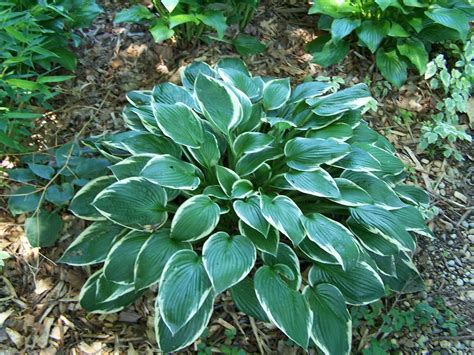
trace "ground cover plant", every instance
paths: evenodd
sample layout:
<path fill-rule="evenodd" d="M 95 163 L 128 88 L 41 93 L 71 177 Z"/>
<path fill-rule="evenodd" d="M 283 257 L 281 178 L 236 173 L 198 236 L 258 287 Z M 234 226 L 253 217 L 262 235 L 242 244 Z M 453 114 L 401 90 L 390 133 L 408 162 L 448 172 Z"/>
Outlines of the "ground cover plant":
<path fill-rule="evenodd" d="M 312 14 L 321 14 L 318 24 L 320 29 L 331 33 L 320 37 L 308 45 L 308 51 L 312 52 L 314 62 L 323 66 L 327 66 L 340 62 L 348 53 L 352 37 L 357 40 L 357 45 L 368 48 L 371 53 L 375 54 L 375 64 L 385 78 L 395 86 L 399 87 L 407 80 L 407 69 L 413 66 L 421 75 L 425 72 L 431 50 L 433 44 L 448 41 L 466 41 L 474 14 L 474 8 L 469 1 L 461 0 L 444 0 L 440 1 L 410 0 L 405 1 L 391 0 L 371 0 L 367 1 L 353 0 L 316 0 L 308 12 Z"/>
<path fill-rule="evenodd" d="M 429 203 L 426 193 L 416 186 L 404 184 L 404 165 L 396 156 L 392 145 L 362 120 L 361 111 L 371 98 L 367 85 L 360 84 L 331 93 L 333 83 L 310 80 L 291 89 L 289 79 L 253 77 L 240 59 L 224 58 L 213 67 L 198 61 L 181 71 L 182 86 L 164 82 L 147 91 L 132 91 L 127 96 L 130 103 L 122 113 L 129 131 L 92 137 L 84 143 L 97 149 L 115 165 L 110 166 L 111 174 L 91 181 L 78 192 L 71 203 L 71 211 L 79 217 L 93 222 L 66 250 L 60 261 L 70 265 L 93 265 L 95 270 L 81 290 L 80 305 L 90 312 L 107 313 L 119 311 L 136 300 L 152 285 L 160 284 L 156 301 L 155 328 L 158 345 L 165 352 L 179 350 L 193 343 L 201 334 L 210 320 L 216 295 L 228 290 L 238 309 L 252 317 L 273 323 L 295 343 L 305 349 L 316 346 L 326 354 L 349 353 L 351 344 L 351 318 L 346 305 L 366 305 L 379 299 L 390 291 L 411 292 L 423 289 L 423 283 L 410 257 L 416 247 L 414 234 L 432 236 L 419 211 Z"/>
<path fill-rule="evenodd" d="M 72 31 L 90 25 L 92 21 L 102 10 L 94 0 L 81 1 L 71 0 L 58 0 L 46 2 L 15 0 L 0 3 L 0 154 L 8 152 L 23 152 L 29 149 L 22 144 L 23 140 L 31 135 L 30 130 L 33 126 L 35 119 L 41 117 L 44 112 L 53 108 L 48 101 L 60 93 L 60 88 L 55 84 L 72 78 L 74 76 L 62 72 L 61 68 L 72 72 L 76 66 L 76 59 L 70 48 L 71 44 L 78 46 L 80 42 L 80 37 Z"/>
<path fill-rule="evenodd" d="M 156 42 L 160 43 L 171 38 L 176 37 L 179 45 L 185 46 L 197 39 L 212 39 L 222 41 L 233 45 L 237 51 L 243 55 L 250 55 L 263 51 L 266 47 L 252 36 L 241 34 L 232 39 L 223 38 L 229 25 L 235 24 L 242 31 L 253 17 L 260 0 L 252 0 L 238 1 L 234 0 L 206 1 L 187 0 L 165 1 L 154 0 L 153 5 L 153 11 L 140 4 L 136 5 L 118 12 L 114 20 L 115 23 L 127 22 L 136 23 L 146 23 L 150 26 L 149 30 Z"/>

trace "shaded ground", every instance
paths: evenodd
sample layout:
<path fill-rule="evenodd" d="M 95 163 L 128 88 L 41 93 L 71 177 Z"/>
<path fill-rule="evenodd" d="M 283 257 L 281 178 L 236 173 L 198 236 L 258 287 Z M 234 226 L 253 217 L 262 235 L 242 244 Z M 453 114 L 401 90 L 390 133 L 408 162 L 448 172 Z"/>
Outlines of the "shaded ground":
<path fill-rule="evenodd" d="M 405 328 L 391 334 L 384 334 L 380 318 L 372 324 L 364 318 L 354 332 L 354 350 L 363 350 L 373 337 L 389 339 L 403 354 L 424 351 L 445 353 L 474 351 L 473 325 L 474 277 L 474 219 L 472 215 L 473 167 L 469 147 L 465 149 L 466 162 L 460 164 L 423 157 L 416 153 L 418 127 L 398 125 L 394 119 L 400 107 L 416 112 L 420 116 L 427 115 L 433 104 L 431 95 L 423 82 L 409 82 L 398 92 L 380 93 L 383 83 L 362 53 L 353 53 L 345 62 L 326 71 L 311 63 L 302 46 L 314 37 L 315 18 L 306 16 L 307 7 L 280 5 L 275 1 L 262 6 L 247 31 L 269 45 L 268 51 L 246 60 L 251 70 L 261 75 L 292 76 L 294 84 L 309 75 L 340 75 L 348 86 L 363 80 L 369 83 L 381 105 L 376 113 L 370 113 L 365 116 L 396 145 L 400 156 L 410 168 L 412 179 L 430 191 L 434 205 L 442 210 L 432 224 L 437 236 L 436 241 L 420 240 L 416 259 L 427 285 L 427 292 L 386 299 L 384 308 L 412 309 L 415 304 L 423 302 L 433 305 L 438 296 L 442 297 L 456 320 L 465 319 L 454 336 L 439 321 L 434 321 L 411 332 Z M 78 293 L 90 270 L 86 268 L 73 268 L 55 264 L 64 249 L 84 227 L 84 222 L 64 213 L 66 231 L 57 246 L 39 251 L 31 249 L 23 234 L 21 217 L 14 220 L 3 211 L 3 221 L 0 225 L 0 247 L 12 255 L 0 277 L 0 353 L 40 353 L 71 352 L 78 353 L 121 352 L 140 353 L 157 351 L 152 330 L 154 291 L 149 291 L 131 307 L 117 314 L 91 315 L 82 310 L 77 303 Z M 232 54 L 231 48 L 221 43 L 213 43 L 210 47 L 201 43 L 190 49 L 182 50 L 171 44 L 156 45 L 142 27 L 134 26 L 113 26 L 111 20 L 118 4 L 104 2 L 106 12 L 97 19 L 93 28 L 83 32 L 84 40 L 77 52 L 79 63 L 76 80 L 68 82 L 64 94 L 56 104 L 57 111 L 42 123 L 35 138 L 43 145 L 52 146 L 66 142 L 87 124 L 85 135 L 121 129 L 120 113 L 125 101 L 125 92 L 136 89 L 148 89 L 158 82 L 179 80 L 179 68 L 196 59 L 213 63 L 222 56 Z M 200 343 L 190 347 L 188 351 L 224 351 L 228 348 L 243 349 L 247 352 L 269 352 L 292 353 L 301 352 L 291 346 L 280 332 L 271 325 L 253 321 L 236 311 L 229 297 L 225 296 L 217 302 L 208 332 Z"/>

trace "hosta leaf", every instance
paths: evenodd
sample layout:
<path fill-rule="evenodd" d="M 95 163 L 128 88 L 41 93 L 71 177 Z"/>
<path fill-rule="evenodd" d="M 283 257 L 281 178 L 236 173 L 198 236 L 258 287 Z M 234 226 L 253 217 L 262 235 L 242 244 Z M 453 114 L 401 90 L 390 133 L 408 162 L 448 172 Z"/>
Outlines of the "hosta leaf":
<path fill-rule="evenodd" d="M 399 5 L 397 0 L 375 0 L 375 1 L 384 12 L 388 7 L 393 6 L 398 7 Z"/>
<path fill-rule="evenodd" d="M 262 266 L 255 274 L 254 281 L 257 297 L 268 318 L 293 341 L 305 349 L 307 349 L 308 345 L 312 320 L 312 315 L 308 305 L 303 295 L 287 286 L 276 271 L 271 266 Z"/>
<path fill-rule="evenodd" d="M 298 137 L 288 141 L 285 146 L 284 150 L 287 161 L 287 165 L 294 169 L 302 171 L 312 171 L 320 169 L 320 164 L 331 164 L 349 154 L 351 148 L 348 144 L 331 139 L 307 138 Z"/>
<path fill-rule="evenodd" d="M 189 243 L 177 241 L 170 238 L 170 233 L 169 229 L 162 229 L 152 233 L 142 246 L 135 261 L 134 274 L 134 284 L 137 291 L 148 287 L 159 281 L 161 277 L 163 269 L 170 258 L 178 251 L 186 249 L 191 249 L 191 245 Z"/>
<path fill-rule="evenodd" d="M 342 178 L 336 178 L 335 181 L 338 188 L 340 192 L 340 197 L 336 199 L 331 199 L 333 201 L 346 206 L 359 206 L 373 203 L 373 199 L 367 192 L 350 180 Z"/>
<path fill-rule="evenodd" d="M 252 278 L 247 277 L 231 288 L 230 287 L 230 291 L 232 299 L 239 310 L 247 315 L 262 321 L 268 322 L 269 320 L 265 312 L 261 306 L 257 298 Z"/>
<path fill-rule="evenodd" d="M 332 255 L 323 250 L 320 246 L 308 238 L 305 238 L 298 246 L 301 252 L 310 260 L 326 264 L 330 264 L 334 265 L 339 264 L 338 260 Z"/>
<path fill-rule="evenodd" d="M 97 210 L 92 204 L 97 195 L 103 190 L 118 180 L 112 176 L 103 176 L 93 180 L 88 183 L 78 191 L 72 200 L 69 206 L 70 211 L 76 216 L 86 220 L 103 220 L 105 219 Z"/>
<path fill-rule="evenodd" d="M 167 353 L 174 352 L 184 348 L 190 345 L 199 338 L 202 333 L 206 328 L 210 320 L 213 310 L 214 298 L 212 294 L 209 294 L 202 305 L 196 313 L 183 327 L 173 334 L 168 328 L 161 317 L 158 305 L 156 301 L 155 319 L 155 332 L 159 348 L 162 352 Z"/>
<path fill-rule="evenodd" d="M 291 277 L 285 280 L 287 285 L 296 290 L 300 290 L 302 279 L 300 268 L 300 263 L 298 257 L 291 247 L 283 243 L 279 243 L 278 248 L 276 255 L 265 253 L 262 254 L 262 258 L 265 264 L 272 266 L 282 265 L 286 266 Z"/>
<path fill-rule="evenodd" d="M 405 253 L 401 252 L 398 256 L 395 257 L 395 269 L 396 277 L 391 277 L 386 275 L 382 275 L 385 283 L 393 290 L 397 292 L 404 293 L 411 293 L 423 291 L 425 290 L 425 286 L 422 278 L 420 274 L 413 263 L 410 259 Z"/>
<path fill-rule="evenodd" d="M 97 270 L 86 282 L 82 288 L 79 297 L 80 305 L 89 312 L 96 313 L 113 313 L 119 311 L 135 301 L 140 295 L 140 293 L 135 293 L 132 285 L 125 285 L 116 283 L 106 280 L 101 270 Z M 106 300 L 112 295 L 114 295 L 111 300 Z"/>
<path fill-rule="evenodd" d="M 131 137 L 127 138 L 123 140 L 123 144 L 128 151 L 133 155 L 144 154 L 169 154 L 178 158 L 180 157 L 181 153 L 181 148 L 171 140 L 163 136 L 158 136 L 154 134 L 150 133 L 142 133 Z"/>
<path fill-rule="evenodd" d="M 413 237 L 405 230 L 403 221 L 401 221 L 392 213 L 380 207 L 368 205 L 369 206 L 361 206 L 350 210 L 352 216 L 356 222 L 366 227 L 370 231 L 374 231 L 382 234 L 386 237 L 392 239 L 395 244 L 396 242 L 401 250 L 414 251 L 416 247 Z"/>
<path fill-rule="evenodd" d="M 253 185 L 251 181 L 246 179 L 240 179 L 233 184 L 232 189 L 231 197 L 234 199 L 240 199 L 245 198 L 249 196 L 254 193 L 253 189 Z"/>
<path fill-rule="evenodd" d="M 242 116 L 242 107 L 237 96 L 221 82 L 211 77 L 204 75 L 199 75 L 196 80 L 195 85 L 195 94 L 199 105 L 206 118 L 211 122 L 222 132 L 228 136 L 229 131 L 237 126 L 241 120 Z"/>
<path fill-rule="evenodd" d="M 318 347 L 322 350 L 324 354 L 350 354 L 352 335 L 352 323 L 350 314 L 347 309 L 344 298 L 340 291 L 334 285 L 322 283 L 314 287 L 306 287 L 303 292 L 306 298 L 313 315 L 313 319 L 311 337 Z"/>
<path fill-rule="evenodd" d="M 239 230 L 242 235 L 244 235 L 250 239 L 257 249 L 263 252 L 268 253 L 272 255 L 276 255 L 278 250 L 279 240 L 279 232 L 275 228 L 271 227 L 266 235 L 265 235 L 254 229 L 245 223 L 241 219 L 239 222 Z"/>
<path fill-rule="evenodd" d="M 180 73 L 182 83 L 185 88 L 191 91 L 194 90 L 194 85 L 197 78 L 199 74 L 201 74 L 212 77 L 215 77 L 216 73 L 208 64 L 199 61 L 195 61 L 189 65 L 184 68 Z"/>
<path fill-rule="evenodd" d="M 28 185 L 24 185 L 15 190 L 9 198 L 8 203 L 8 208 L 11 213 L 15 215 L 28 212 L 32 212 L 37 209 L 41 199 L 41 194 L 34 186 Z"/>
<path fill-rule="evenodd" d="M 130 228 L 140 230 L 145 229 L 151 226 L 161 226 L 167 219 L 167 214 L 166 210 L 167 198 L 166 191 L 160 186 L 151 182 L 144 178 L 140 177 L 132 177 L 116 182 L 100 192 L 93 202 L 94 207 L 105 217 L 117 223 Z"/>
<path fill-rule="evenodd" d="M 353 219 L 349 218 L 347 223 L 353 233 L 358 239 L 360 241 L 364 248 L 378 255 L 385 256 L 398 254 L 399 250 L 398 242 L 394 241 L 389 237 L 387 237 L 380 233 L 372 232 L 367 229 L 363 226 L 359 224 Z"/>
<path fill-rule="evenodd" d="M 161 2 L 166 9 L 167 9 L 169 13 L 173 12 L 173 10 L 177 7 L 180 1 L 181 0 L 161 0 Z"/>
<path fill-rule="evenodd" d="M 203 250 L 203 260 L 204 266 L 214 287 L 215 293 L 220 293 L 236 284 L 246 277 L 255 264 L 256 256 L 256 251 L 254 245 L 247 237 L 240 235 L 230 237 L 226 232 L 219 232 L 214 234 L 204 243 Z"/>
<path fill-rule="evenodd" d="M 121 226 L 107 221 L 102 222 L 95 222 L 83 231 L 68 247 L 59 260 L 59 262 L 64 263 L 69 265 L 80 266 L 95 264 L 105 261 L 108 254 L 114 243 L 122 236 L 125 229 Z"/>
<path fill-rule="evenodd" d="M 236 169 L 237 173 L 241 176 L 246 176 L 253 173 L 267 161 L 274 160 L 280 158 L 283 154 L 280 148 L 271 147 L 271 146 L 263 149 L 257 152 L 251 153 L 246 154 L 239 159 L 236 165 Z"/>
<path fill-rule="evenodd" d="M 266 82 L 263 91 L 263 105 L 266 110 L 275 110 L 280 108 L 287 102 L 290 97 L 291 93 L 290 82 L 288 78 L 286 79 L 276 79 Z"/>
<path fill-rule="evenodd" d="M 262 213 L 267 221 L 273 226 L 288 237 L 293 243 L 296 246 L 304 239 L 305 235 L 304 229 L 300 221 L 302 213 L 298 206 L 288 197 L 283 195 L 279 195 L 273 198 L 265 195 L 261 195 L 260 205 Z"/>
<path fill-rule="evenodd" d="M 117 283 L 130 284 L 134 283 L 134 271 L 135 265 L 139 252 L 150 236 L 150 233 L 132 231 L 115 243 L 107 256 L 104 266 L 104 275 L 106 279 Z"/>
<path fill-rule="evenodd" d="M 361 22 L 360 20 L 355 20 L 347 18 L 342 18 L 338 19 L 334 19 L 331 25 L 331 33 L 332 39 L 335 43 L 348 35 L 355 29 L 359 27 Z"/>
<path fill-rule="evenodd" d="M 345 170 L 341 176 L 343 178 L 350 180 L 367 192 L 377 205 L 388 208 L 395 208 L 402 207 L 405 205 L 398 197 L 395 193 L 386 183 L 370 173 L 354 172 Z"/>
<path fill-rule="evenodd" d="M 416 186 L 410 185 L 401 185 L 401 184 L 394 187 L 394 191 L 404 200 L 412 204 L 424 206 L 429 206 L 429 197 L 427 193 L 422 189 Z"/>
<path fill-rule="evenodd" d="M 361 262 L 355 267 L 349 270 L 345 271 L 338 265 L 325 265 L 321 264 L 315 265 L 311 268 L 308 276 L 308 280 L 311 286 L 314 286 L 323 283 L 328 283 L 333 285 L 339 289 L 343 295 L 347 303 L 355 305 L 361 305 L 371 303 L 384 296 L 385 292 L 383 281 L 372 267 L 365 262 Z"/>
<path fill-rule="evenodd" d="M 230 69 L 238 71 L 247 76 L 250 77 L 251 75 L 247 68 L 247 67 L 244 61 L 237 57 L 225 57 L 220 59 L 219 59 L 217 63 L 216 64 L 216 68 L 219 69 L 223 69 L 225 70 Z"/>
<path fill-rule="evenodd" d="M 141 154 L 137 155 L 131 156 L 109 167 L 112 172 L 117 180 L 122 180 L 131 177 L 138 177 L 145 166 L 151 158 L 156 157 L 156 154 Z"/>
<path fill-rule="evenodd" d="M 404 165 L 402 161 L 392 153 L 378 147 L 368 144 L 363 143 L 356 145 L 360 148 L 367 152 L 373 157 L 380 163 L 380 169 L 384 174 L 397 175 L 404 171 Z"/>
<path fill-rule="evenodd" d="M 258 231 L 265 237 L 268 233 L 270 226 L 261 211 L 259 198 L 254 196 L 249 198 L 244 201 L 240 200 L 234 202 L 233 204 L 234 210 L 238 217 L 248 225 L 254 229 Z"/>
<path fill-rule="evenodd" d="M 406 81 L 407 77 L 407 66 L 403 59 L 398 56 L 395 50 L 388 52 L 386 52 L 381 49 L 379 49 L 376 54 L 376 64 L 382 75 L 391 83 L 397 87 L 400 88 L 402 84 Z"/>
<path fill-rule="evenodd" d="M 323 95 L 331 89 L 331 85 L 327 83 L 316 81 L 312 81 L 297 85 L 292 92 L 289 101 L 290 103 L 299 102 L 304 100 L 310 98 Z"/>
<path fill-rule="evenodd" d="M 310 239 L 328 253 L 334 256 L 345 271 L 346 271 L 352 268 L 357 264 L 359 256 L 359 250 L 351 232 L 341 224 L 318 213 L 315 213 L 303 218 L 302 221 L 304 227 Z"/>
<path fill-rule="evenodd" d="M 382 167 L 378 159 L 377 159 L 372 155 L 368 152 L 356 146 L 351 146 L 351 152 L 347 155 L 341 159 L 337 161 L 329 164 L 333 166 L 339 167 L 346 170 L 355 171 L 365 172 L 372 171 L 378 171 L 382 170 Z"/>
<path fill-rule="evenodd" d="M 198 176 L 198 169 L 193 165 L 178 159 L 170 155 L 160 155 L 150 160 L 142 170 L 141 175 L 151 181 L 162 186 L 175 189 L 190 190 L 196 189 L 199 185 L 201 180 Z"/>
<path fill-rule="evenodd" d="M 57 213 L 41 210 L 32 216 L 27 218 L 25 222 L 25 234 L 29 242 L 32 247 L 48 247 L 53 246 L 59 237 L 62 230 L 63 224 L 61 218 Z"/>
<path fill-rule="evenodd" d="M 422 215 L 418 209 L 412 206 L 407 206 L 399 209 L 395 209 L 391 211 L 405 226 L 406 231 L 411 231 L 416 233 L 422 235 L 429 237 L 434 238 L 433 234 L 426 225 Z"/>
<path fill-rule="evenodd" d="M 385 36 L 387 36 L 390 29 L 390 23 L 387 21 L 383 21 L 377 22 L 368 20 L 363 22 L 360 26 L 357 31 L 358 35 L 360 41 L 368 47 L 373 54 L 376 51 Z"/>
<path fill-rule="evenodd" d="M 192 95 L 184 88 L 171 83 L 160 83 L 153 88 L 152 95 L 153 99 L 156 103 L 169 104 L 181 103 L 186 105 L 191 108 L 194 108 L 195 104 Z"/>
<path fill-rule="evenodd" d="M 230 197 L 232 193 L 232 185 L 240 179 L 239 175 L 232 170 L 222 166 L 217 165 L 219 166 L 216 166 L 216 171 L 217 177 L 219 184 L 224 192 L 226 193 L 226 195 Z"/>
<path fill-rule="evenodd" d="M 247 153 L 253 153 L 261 151 L 272 143 L 274 139 L 271 135 L 263 133 L 257 132 L 245 132 L 238 136 L 234 142 L 233 146 L 234 152 L 237 156 Z"/>
<path fill-rule="evenodd" d="M 155 103 L 153 106 L 153 112 L 159 127 L 165 135 L 171 138 L 175 143 L 193 148 L 198 148 L 204 141 L 204 134 L 200 119 L 198 117 L 187 105 L 181 103 L 167 104 Z"/>
<path fill-rule="evenodd" d="M 358 84 L 351 87 L 323 97 L 306 99 L 306 101 L 313 109 L 314 113 L 320 116 L 331 116 L 346 112 L 346 111 L 359 109 L 368 103 L 372 97 L 366 84 Z"/>
<path fill-rule="evenodd" d="M 218 143 L 216 136 L 212 133 L 204 130 L 204 141 L 199 148 L 192 149 L 194 148 L 188 149 L 193 157 L 193 158 L 197 160 L 199 164 L 208 168 L 213 167 L 217 165 L 221 156 Z"/>
<path fill-rule="evenodd" d="M 171 225 L 171 238 L 181 241 L 194 241 L 202 238 L 210 234 L 217 225 L 219 221 L 220 209 L 218 205 L 205 195 L 197 195 L 183 202 L 176 212 Z"/>
<path fill-rule="evenodd" d="M 220 69 L 219 68 L 218 72 L 221 78 L 227 83 L 233 86 L 241 91 L 246 95 L 254 102 L 260 99 L 262 95 L 262 91 L 260 86 L 247 74 L 243 71 L 230 68 Z"/>
<path fill-rule="evenodd" d="M 157 303 L 161 318 L 173 335 L 189 322 L 205 302 L 212 290 L 212 285 L 204 268 L 201 257 L 191 250 L 183 250 L 174 254 L 167 263 L 163 271 L 160 282 L 160 289 L 158 294 Z"/>
<path fill-rule="evenodd" d="M 352 137 L 353 132 L 352 128 L 348 124 L 342 123 L 335 123 L 321 129 L 308 131 L 306 137 L 309 138 L 317 138 L 326 139 L 331 138 L 339 140 L 344 141 Z"/>
<path fill-rule="evenodd" d="M 439 8 L 434 7 L 425 13 L 425 15 L 435 22 L 446 27 L 456 30 L 460 35 L 462 39 L 466 38 L 470 28 L 469 23 L 469 19 L 465 12 L 459 9 L 452 8 L 452 9 L 437 7 Z"/>
<path fill-rule="evenodd" d="M 349 43 L 345 41 L 335 41 L 329 40 L 323 44 L 319 50 L 312 53 L 313 58 L 311 62 L 319 64 L 323 67 L 327 67 L 334 64 L 339 63 L 346 57 L 349 52 Z"/>
<path fill-rule="evenodd" d="M 397 47 L 399 53 L 409 59 L 413 65 L 417 68 L 420 74 L 424 74 L 429 58 L 428 53 L 425 48 L 423 42 L 415 38 L 410 38 L 398 42 Z"/>
<path fill-rule="evenodd" d="M 320 197 L 337 198 L 341 195 L 336 184 L 336 183 L 329 173 L 322 169 L 311 171 L 295 171 L 286 173 L 285 178 L 292 187 L 301 192 Z"/>

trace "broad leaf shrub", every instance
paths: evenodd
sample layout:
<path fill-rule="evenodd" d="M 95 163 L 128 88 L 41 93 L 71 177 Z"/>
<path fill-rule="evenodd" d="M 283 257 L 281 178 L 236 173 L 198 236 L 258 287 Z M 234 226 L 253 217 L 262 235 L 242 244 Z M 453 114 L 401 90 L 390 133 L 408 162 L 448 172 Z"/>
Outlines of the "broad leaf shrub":
<path fill-rule="evenodd" d="M 218 1 L 208 0 L 203 1 L 189 0 L 177 0 L 173 1 L 153 0 L 153 12 L 145 6 L 138 4 L 118 12 L 113 23 L 129 22 L 134 23 L 144 23 L 149 25 L 149 30 L 156 42 L 160 43 L 173 37 L 177 38 L 179 44 L 187 45 L 199 38 L 206 39 L 212 39 L 232 44 L 241 55 L 250 55 L 262 52 L 266 47 L 254 37 L 244 34 L 240 34 L 232 39 L 224 39 L 226 30 L 231 25 L 237 25 L 241 31 L 246 27 L 252 18 L 259 4 L 259 0 L 222 0 Z"/>
<path fill-rule="evenodd" d="M 150 286 L 158 284 L 155 325 L 157 341 L 161 350 L 167 352 L 184 348 L 196 340 L 209 323 L 216 294 L 229 291 L 238 309 L 252 317 L 273 323 L 295 343 L 305 349 L 314 344 L 327 354 L 349 353 L 351 340 L 351 319 L 346 305 L 363 305 L 376 301 L 390 290 L 405 292 L 420 290 L 423 283 L 409 256 L 415 249 L 415 234 L 431 236 L 418 209 L 429 203 L 426 193 L 416 186 L 403 184 L 404 166 L 387 140 L 362 121 L 360 111 L 371 98 L 367 87 L 363 83 L 328 95 L 333 85 L 323 82 L 306 82 L 291 89 L 289 79 L 252 77 L 241 60 L 226 57 L 213 68 L 199 61 L 187 66 L 182 73 L 182 87 L 167 83 L 159 84 L 150 91 L 135 91 L 128 94 L 129 105 L 124 109 L 124 119 L 130 131 L 92 138 L 87 142 L 117 162 L 109 168 L 113 174 L 90 182 L 73 199 L 71 209 L 77 216 L 93 222 L 66 250 L 60 261 L 72 265 L 100 264 L 81 290 L 80 303 L 87 311 L 100 313 L 115 312 L 135 301 Z"/>
<path fill-rule="evenodd" d="M 76 66 L 76 58 L 69 46 L 80 44 L 80 37 L 72 31 L 90 25 L 92 21 L 102 10 L 94 0 L 81 1 L 77 0 L 58 0 L 50 1 L 15 0 L 0 2 L 0 154 L 12 152 L 24 152 L 28 150 L 21 142 L 31 135 L 30 130 L 34 125 L 35 119 L 41 117 L 45 109 L 52 109 L 48 101 L 61 92 L 57 84 L 74 77 L 71 75 L 64 75 L 64 70 L 73 71 Z"/>
<path fill-rule="evenodd" d="M 18 163 L 20 168 L 6 169 L 10 185 L 14 187 L 8 201 L 8 209 L 12 215 L 26 214 L 27 216 L 24 226 L 27 239 L 32 247 L 48 247 L 53 246 L 61 234 L 63 227 L 60 211 L 64 211 L 68 206 L 76 191 L 93 179 L 103 177 L 110 163 L 107 159 L 95 157 L 90 148 L 81 148 L 77 142 L 73 141 L 55 149 L 23 155 Z"/>
<path fill-rule="evenodd" d="M 425 72 L 432 44 L 448 41 L 463 41 L 467 39 L 470 27 L 470 23 L 474 18 L 474 7 L 467 0 L 443 0 L 439 1 L 417 0 L 315 0 L 308 14 L 321 14 L 318 24 L 319 29 L 330 32 L 330 34 L 321 36 L 308 45 L 308 51 L 312 53 L 314 62 L 323 66 L 327 66 L 340 62 L 349 52 L 351 33 L 357 41 L 358 45 L 369 49 L 370 52 L 375 54 L 376 64 L 382 75 L 392 84 L 399 87 L 407 80 L 407 68 L 414 67 L 421 75 Z"/>

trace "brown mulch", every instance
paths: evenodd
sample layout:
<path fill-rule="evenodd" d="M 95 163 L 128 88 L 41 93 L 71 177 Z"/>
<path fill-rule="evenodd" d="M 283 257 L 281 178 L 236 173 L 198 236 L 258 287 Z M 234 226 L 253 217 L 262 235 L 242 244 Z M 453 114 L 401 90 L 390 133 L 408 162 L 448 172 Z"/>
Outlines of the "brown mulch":
<path fill-rule="evenodd" d="M 23 216 L 13 220 L 4 210 L 0 216 L 0 250 L 6 250 L 12 255 L 0 277 L 0 353 L 73 353 L 151 353 L 157 351 L 152 327 L 154 290 L 149 291 L 133 305 L 118 314 L 92 315 L 82 310 L 77 301 L 80 289 L 90 272 L 89 268 L 74 268 L 55 263 L 66 247 L 84 227 L 84 223 L 65 213 L 63 217 L 67 229 L 56 247 L 40 250 L 30 248 L 22 229 Z M 75 79 L 65 84 L 64 93 L 55 104 L 58 109 L 43 122 L 34 138 L 43 147 L 52 147 L 66 142 L 87 124 L 84 136 L 122 129 L 121 110 L 125 103 L 125 93 L 131 90 L 148 89 L 160 82 L 179 81 L 179 69 L 196 59 L 214 63 L 224 55 L 235 55 L 231 47 L 214 41 L 210 46 L 199 42 L 187 49 L 178 49 L 174 43 L 156 44 L 143 27 L 132 25 L 113 25 L 111 19 L 124 2 L 106 0 L 101 2 L 106 11 L 95 22 L 93 27 L 83 31 L 83 41 L 77 52 L 79 63 Z M 473 192 L 472 161 L 466 146 L 466 162 L 460 165 L 448 160 L 427 159 L 416 152 L 419 127 L 398 125 L 393 119 L 400 107 L 427 116 L 432 106 L 432 98 L 423 83 L 414 78 L 398 92 L 392 91 L 377 98 L 383 102 L 378 111 L 365 115 L 397 148 L 400 156 L 414 173 L 410 176 L 431 193 L 433 204 L 443 210 L 432 225 L 440 238 L 433 242 L 422 240 L 417 257 L 419 268 L 427 281 L 428 295 L 442 294 L 454 310 L 473 319 L 472 286 L 457 287 L 454 282 L 442 284 L 432 269 L 443 268 L 446 260 L 442 251 L 461 253 L 462 249 L 451 251 L 444 234 L 458 234 L 457 242 L 469 245 L 467 223 L 471 217 Z M 245 59 L 251 71 L 258 74 L 293 78 L 293 84 L 307 76 L 336 75 L 343 77 L 348 85 L 369 79 L 373 87 L 382 82 L 365 53 L 354 53 L 341 64 L 325 70 L 309 62 L 310 56 L 304 52 L 304 45 L 316 36 L 316 18 L 306 16 L 306 4 L 282 5 L 277 1 L 263 1 L 253 21 L 245 31 L 268 44 L 268 50 L 264 53 Z M 255 321 L 237 312 L 228 296 L 224 294 L 216 304 L 205 343 L 209 350 L 219 352 L 223 344 L 252 353 L 264 352 L 299 353 L 274 326 Z M 438 343 L 434 340 L 427 347 L 432 351 L 438 349 Z M 402 352 L 412 352 L 413 348 L 401 346 Z M 236 333 L 234 338 L 227 336 L 226 329 Z M 197 351 L 199 345 L 195 344 L 187 352 Z M 464 334 L 472 336 L 468 326 Z M 428 245 L 436 245 L 435 250 L 429 250 Z"/>

